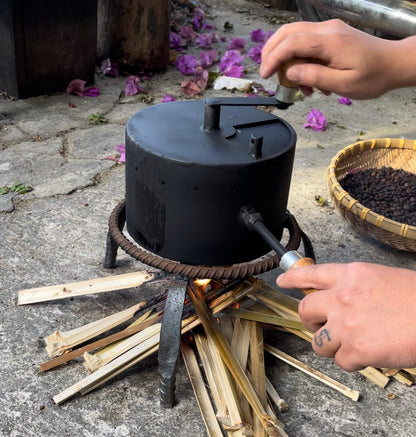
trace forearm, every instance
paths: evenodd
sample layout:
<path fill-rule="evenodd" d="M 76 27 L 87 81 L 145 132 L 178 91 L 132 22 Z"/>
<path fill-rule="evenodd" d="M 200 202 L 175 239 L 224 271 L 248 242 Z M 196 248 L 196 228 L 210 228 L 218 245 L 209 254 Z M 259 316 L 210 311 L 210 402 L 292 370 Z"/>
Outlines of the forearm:
<path fill-rule="evenodd" d="M 406 87 L 416 86 L 416 36 L 412 36 L 402 40 L 396 41 L 390 41 L 390 45 L 389 50 L 391 58 L 391 68 L 388 73 L 389 79 L 389 90 Z"/>

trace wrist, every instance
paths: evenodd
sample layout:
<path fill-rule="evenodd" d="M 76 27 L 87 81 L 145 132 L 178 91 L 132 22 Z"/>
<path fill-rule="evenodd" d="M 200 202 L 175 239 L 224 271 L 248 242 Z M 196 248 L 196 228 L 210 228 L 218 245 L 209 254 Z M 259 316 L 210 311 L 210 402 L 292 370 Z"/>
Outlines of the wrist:
<path fill-rule="evenodd" d="M 390 64 L 389 82 L 387 85 L 388 90 L 391 90 L 406 87 L 416 86 L 416 36 L 412 36 L 398 41 L 389 41 L 390 50 L 387 51 L 387 56 L 391 59 L 386 59 Z"/>

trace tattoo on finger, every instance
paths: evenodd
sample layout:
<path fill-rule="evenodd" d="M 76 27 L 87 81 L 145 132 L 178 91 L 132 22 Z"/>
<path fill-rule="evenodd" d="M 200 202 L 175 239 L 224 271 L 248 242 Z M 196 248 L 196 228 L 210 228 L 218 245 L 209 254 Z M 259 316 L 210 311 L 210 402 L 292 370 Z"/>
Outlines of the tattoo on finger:
<path fill-rule="evenodd" d="M 315 334 L 314 338 L 314 342 L 316 345 L 316 346 L 320 347 L 324 346 L 325 343 L 331 341 L 330 331 L 327 329 L 322 329 L 318 332 L 320 333 Z"/>

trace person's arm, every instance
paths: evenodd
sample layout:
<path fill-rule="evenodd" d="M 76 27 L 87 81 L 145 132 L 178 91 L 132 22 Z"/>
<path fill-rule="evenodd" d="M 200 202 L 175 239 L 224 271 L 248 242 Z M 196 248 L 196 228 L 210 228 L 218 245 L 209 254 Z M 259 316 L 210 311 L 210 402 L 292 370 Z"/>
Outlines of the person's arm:
<path fill-rule="evenodd" d="M 278 286 L 284 288 L 314 288 L 318 290 L 302 299 L 299 306 L 299 314 L 304 325 L 315 333 L 312 345 L 314 350 L 321 356 L 334 357 L 336 364 L 348 371 L 358 370 L 370 366 L 381 368 L 408 368 L 416 366 L 416 272 L 410 270 L 365 263 L 351 263 L 347 264 L 324 264 L 292 269 L 277 277 Z"/>
<path fill-rule="evenodd" d="M 350 26 L 336 19 L 320 23 L 300 22 L 283 25 L 266 43 L 262 52 L 262 62 L 260 68 L 260 73 L 263 78 L 268 78 L 276 72 L 281 64 L 294 58 L 310 58 L 317 59 L 324 65 L 309 63 L 292 66 L 287 71 L 288 78 L 303 88 L 308 95 L 314 87 L 348 97 L 358 99 L 365 99 L 377 97 L 390 90 L 403 87 L 416 85 L 416 37 L 410 37 L 399 41 L 388 40 L 369 35 Z"/>

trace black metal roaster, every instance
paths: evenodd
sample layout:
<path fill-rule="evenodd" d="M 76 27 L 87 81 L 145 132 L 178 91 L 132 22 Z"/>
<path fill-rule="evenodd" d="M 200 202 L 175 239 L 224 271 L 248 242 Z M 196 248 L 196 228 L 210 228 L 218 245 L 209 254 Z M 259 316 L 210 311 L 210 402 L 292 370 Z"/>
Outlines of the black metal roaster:
<path fill-rule="evenodd" d="M 295 150 L 296 134 L 289 124 L 272 113 L 255 108 L 259 106 L 275 106 L 284 110 L 289 106 L 273 98 L 212 98 L 201 101 L 181 101 L 155 105 L 138 112 L 128 122 L 126 128 L 126 198 L 115 207 L 110 217 L 104 266 L 109 269 L 115 267 L 118 246 L 140 261 L 170 274 L 180 275 L 173 279 L 164 308 L 159 347 L 160 401 L 162 406 L 170 408 L 175 404 L 175 379 L 179 354 L 180 328 L 186 288 L 193 278 L 211 278 L 233 282 L 277 267 L 281 254 L 279 250 L 273 255 L 270 251 L 270 241 L 281 238 L 284 228 L 288 229 L 290 235 L 285 250 L 295 250 L 302 241 L 306 253 L 313 257 L 313 249 L 307 236 L 302 232 L 293 216 L 286 210 Z M 137 245 L 123 234 L 124 224 Z M 252 225 L 250 219 L 261 216 L 261 224 Z"/>
<path fill-rule="evenodd" d="M 249 231 L 239 220 L 239 214 L 242 207 L 249 205 L 261 213 L 265 224 L 279 240 L 283 230 L 293 164 L 296 140 L 296 134 L 290 125 L 282 119 L 255 106 L 281 106 L 275 98 L 236 98 L 235 97 L 173 102 L 155 105 L 140 111 L 130 118 L 126 127 L 126 223 L 128 232 L 134 240 L 147 250 L 164 258 L 195 265 L 228 265 L 256 259 L 270 251 L 270 247 L 255 233 Z"/>

